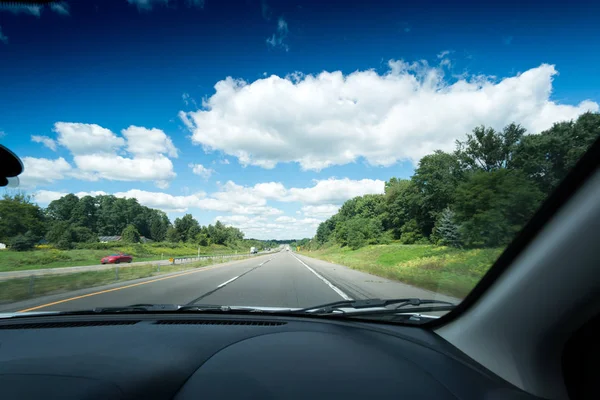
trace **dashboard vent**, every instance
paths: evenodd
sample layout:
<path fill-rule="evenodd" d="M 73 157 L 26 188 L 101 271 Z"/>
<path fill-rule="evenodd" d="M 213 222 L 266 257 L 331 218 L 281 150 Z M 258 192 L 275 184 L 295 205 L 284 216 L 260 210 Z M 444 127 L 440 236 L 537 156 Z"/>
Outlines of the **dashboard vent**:
<path fill-rule="evenodd" d="M 246 320 L 192 320 L 160 320 L 155 322 L 155 324 L 162 325 L 231 325 L 262 326 L 278 326 L 285 325 L 287 322 L 275 321 L 268 321 Z"/>
<path fill-rule="evenodd" d="M 133 320 L 135 321 L 127 320 L 122 321 L 80 321 L 58 322 L 33 323 L 21 324 L 0 325 L 0 329 L 36 329 L 59 328 L 88 327 L 101 326 L 128 325 L 133 325 L 141 321 Z"/>

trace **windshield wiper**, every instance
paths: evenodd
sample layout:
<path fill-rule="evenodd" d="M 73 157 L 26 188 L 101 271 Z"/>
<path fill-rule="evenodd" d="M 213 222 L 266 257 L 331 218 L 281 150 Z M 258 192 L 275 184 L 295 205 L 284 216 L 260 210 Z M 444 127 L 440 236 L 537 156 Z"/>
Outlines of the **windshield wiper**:
<path fill-rule="evenodd" d="M 294 313 L 304 313 L 316 315 L 345 315 L 349 316 L 386 314 L 402 312 L 442 311 L 450 310 L 457 306 L 453 303 L 440 300 L 413 298 L 400 298 L 398 299 L 389 299 L 385 300 L 379 299 L 353 300 L 347 300 L 330 303 L 294 311 Z M 385 309 L 359 311 L 363 309 L 369 308 L 383 308 Z M 407 306 L 416 307 L 406 310 L 398 311 Z M 384 308 L 392 305 L 396 305 L 391 308 Z M 349 312 L 342 308 L 351 309 Z M 435 306 L 426 306 L 431 304 Z M 424 305 L 426 307 L 419 307 Z"/>
<path fill-rule="evenodd" d="M 177 313 L 181 312 L 214 313 L 227 313 L 231 314 L 242 313 L 267 313 L 271 312 L 250 307 L 234 307 L 215 305 L 188 305 L 166 304 L 135 304 L 130 306 L 118 307 L 97 307 L 92 309 L 62 312 L 59 314 L 75 315 L 80 314 L 107 314 L 130 313 L 157 313 L 172 312 Z"/>

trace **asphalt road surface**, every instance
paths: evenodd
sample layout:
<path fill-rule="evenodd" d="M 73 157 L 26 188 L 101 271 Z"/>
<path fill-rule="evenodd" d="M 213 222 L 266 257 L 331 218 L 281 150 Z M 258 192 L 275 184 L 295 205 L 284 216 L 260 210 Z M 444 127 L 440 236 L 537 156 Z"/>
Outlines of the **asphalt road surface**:
<path fill-rule="evenodd" d="M 135 304 L 206 304 L 240 306 L 286 307 L 305 307 L 347 299 L 419 297 L 459 302 L 453 298 L 340 266 L 289 252 L 275 253 L 182 272 L 51 296 L 3 306 L 0 311 L 9 312 L 28 310 L 33 311 L 60 311 L 90 309 L 98 307 L 125 306 Z"/>

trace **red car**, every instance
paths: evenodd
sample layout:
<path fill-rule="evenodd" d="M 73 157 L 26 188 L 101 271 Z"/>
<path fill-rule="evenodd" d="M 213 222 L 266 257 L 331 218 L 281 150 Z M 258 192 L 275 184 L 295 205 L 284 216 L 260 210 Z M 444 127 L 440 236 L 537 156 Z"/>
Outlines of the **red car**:
<path fill-rule="evenodd" d="M 121 254 L 113 254 L 105 257 L 101 259 L 101 263 L 103 264 L 112 263 L 117 264 L 123 262 L 131 263 L 132 261 L 132 256 L 125 254 L 119 253 Z"/>

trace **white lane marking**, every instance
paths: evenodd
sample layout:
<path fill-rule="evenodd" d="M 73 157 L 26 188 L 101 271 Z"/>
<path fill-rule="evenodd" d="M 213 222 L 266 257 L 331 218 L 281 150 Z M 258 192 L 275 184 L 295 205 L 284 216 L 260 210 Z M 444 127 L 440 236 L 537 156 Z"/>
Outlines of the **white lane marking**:
<path fill-rule="evenodd" d="M 258 265 L 259 267 L 265 264 L 270 261 L 272 260 L 270 259 L 267 260 Z"/>
<path fill-rule="evenodd" d="M 297 260 L 326 284 L 339 295 L 345 300 L 354 300 L 350 297 L 340 289 L 334 285 L 329 281 L 310 267 L 305 263 L 294 255 L 292 254 L 293 257 Z"/>
<path fill-rule="evenodd" d="M 239 278 L 241 276 L 237 276 L 233 278 L 219 285 L 218 284 L 218 288 L 220 288 L 226 285 Z"/>

